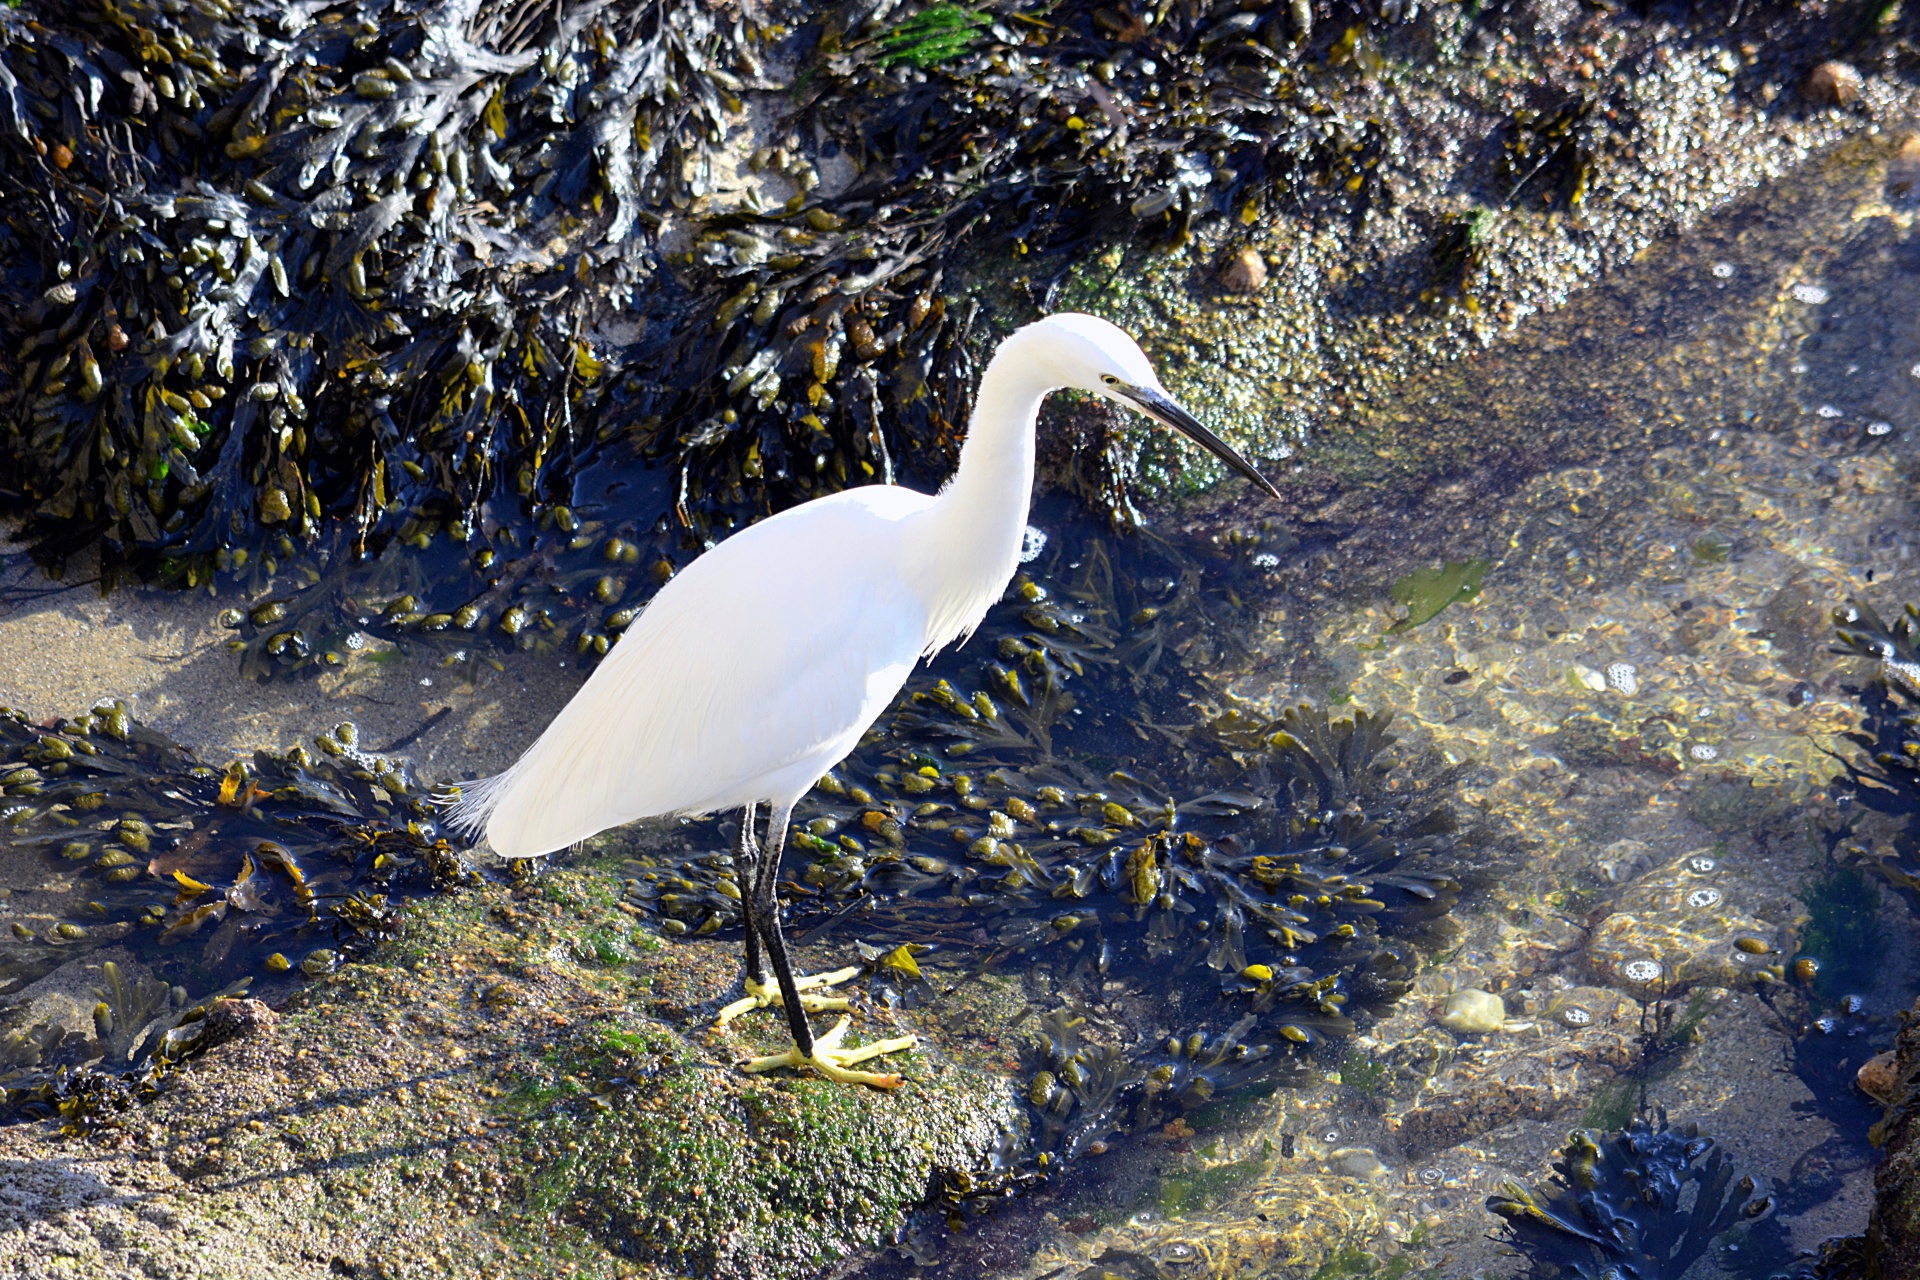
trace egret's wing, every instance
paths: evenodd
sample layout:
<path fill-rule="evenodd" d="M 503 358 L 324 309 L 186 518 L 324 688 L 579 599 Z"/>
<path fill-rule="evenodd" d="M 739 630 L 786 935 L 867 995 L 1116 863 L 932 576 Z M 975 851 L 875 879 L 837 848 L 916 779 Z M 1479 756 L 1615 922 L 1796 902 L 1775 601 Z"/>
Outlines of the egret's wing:
<path fill-rule="evenodd" d="M 519 763 L 460 805 L 468 822 L 482 815 L 494 850 L 510 857 L 547 852 L 609 827 L 649 815 L 710 810 L 774 796 L 755 786 L 812 770 L 792 787 L 802 790 L 846 752 L 897 693 L 925 644 L 926 610 L 895 572 L 885 542 L 852 518 L 837 532 L 826 524 L 780 530 L 775 519 L 735 537 L 696 561 L 657 595 L 584 686 Z"/>

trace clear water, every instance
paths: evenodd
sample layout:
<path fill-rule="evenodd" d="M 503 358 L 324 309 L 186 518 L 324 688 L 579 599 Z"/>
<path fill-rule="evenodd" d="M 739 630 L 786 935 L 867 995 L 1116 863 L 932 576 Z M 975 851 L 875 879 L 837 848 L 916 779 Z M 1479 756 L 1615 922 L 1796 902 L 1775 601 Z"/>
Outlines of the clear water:
<path fill-rule="evenodd" d="M 1105 558 L 1123 665 L 1072 684 L 1087 700 L 1047 743 L 1066 769 L 1191 775 L 1174 731 L 1233 706 L 1266 717 L 1304 699 L 1341 713 L 1393 709 L 1403 758 L 1434 771 L 1474 830 L 1469 883 L 1444 946 L 1428 952 L 1395 1010 L 1316 1046 L 1286 1086 L 1238 1089 L 1220 1105 L 1115 1140 L 1056 1180 L 953 1233 L 933 1222 L 912 1243 L 925 1268 L 890 1254 L 873 1271 L 1011 1276 L 1258 1274 L 1508 1276 L 1522 1266 L 1492 1241 L 1484 1200 L 1511 1177 L 1538 1184 L 1572 1126 L 1617 1127 L 1641 1109 L 1696 1123 L 1777 1198 L 1773 1216 L 1722 1241 L 1691 1275 L 1765 1276 L 1826 1237 L 1861 1231 L 1870 1205 L 1874 1106 L 1852 1082 L 1920 989 L 1907 903 L 1834 850 L 1899 845 L 1903 832 L 1858 812 L 1833 757 L 1859 722 L 1866 663 L 1830 651 L 1830 610 L 1859 595 L 1889 612 L 1920 596 L 1911 474 L 1920 446 L 1920 253 L 1912 173 L 1870 148 L 1817 164 L 1787 186 L 1723 214 L 1502 347 L 1415 381 L 1371 416 L 1398 425 L 1405 451 L 1307 519 L 1279 528 L 1246 503 L 1223 514 L 1166 515 L 1145 537 L 1112 540 L 1057 500 L 1035 508 L 1054 555 L 1035 567 L 1054 586 L 1086 580 L 1091 547 Z M 81 955 L 45 949 L 54 921 L 133 917 L 46 846 L 5 847 L 6 912 L 41 938 L 0 942 L 13 996 Z M 437 655 L 401 655 L 383 684 L 309 683 L 273 712 L 317 732 L 365 700 L 445 670 Z M 195 998 L 254 968 L 277 934 L 190 962 L 121 928 L 111 941 Z M 1028 987 L 1035 1006 L 1151 996 L 1150 965 L 1101 984 L 1036 966 Z M 508 657 L 505 673 L 463 664 L 461 718 L 539 665 L 549 710 L 568 692 L 549 654 Z M 1802 955 L 1819 959 L 1817 980 L 1755 978 Z M 1497 1024 L 1464 1022 L 1468 990 L 1497 997 Z M 1157 632 L 1139 610 L 1179 597 L 1179 625 Z M 934 674 L 975 680 L 984 653 L 949 657 Z M 435 773 L 461 771 L 451 738 L 435 745 Z M 20 581 L 15 613 L 55 608 Z"/>

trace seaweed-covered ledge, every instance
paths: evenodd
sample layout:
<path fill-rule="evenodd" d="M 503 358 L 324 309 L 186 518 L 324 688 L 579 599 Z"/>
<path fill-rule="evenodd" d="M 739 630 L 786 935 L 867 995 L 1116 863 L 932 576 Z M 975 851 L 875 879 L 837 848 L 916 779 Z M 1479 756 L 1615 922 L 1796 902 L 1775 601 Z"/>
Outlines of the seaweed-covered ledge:
<path fill-rule="evenodd" d="M 238 1022 L 238 1036 L 171 1073 L 155 1101 L 84 1143 L 54 1137 L 52 1123 L 0 1128 L 0 1269 L 14 1275 L 194 1274 L 224 1276 L 425 1276 L 449 1269 L 503 1276 L 697 1274 L 768 1277 L 809 1275 L 856 1249 L 884 1244 L 942 1169 L 984 1172 L 1021 1123 L 1011 1078 L 949 1059 L 913 1058 L 913 1087 L 892 1096 L 809 1080 L 744 1077 L 728 1064 L 786 1034 L 771 1014 L 750 1016 L 724 1037 L 706 1038 L 698 1008 L 733 978 L 733 947 L 664 947 L 618 906 L 622 859 L 603 852 L 599 859 L 522 884 L 493 884 L 412 905 L 403 937 L 306 989 L 277 1014 Z M 959 1058 L 987 1047 L 970 1029 L 1003 1025 L 1010 1011 L 988 1009 L 1001 990 L 992 978 L 969 984 L 961 1007 L 941 1005 L 939 1044 Z M 890 1016 L 866 1006 L 855 1011 L 862 1032 L 883 1031 Z"/>

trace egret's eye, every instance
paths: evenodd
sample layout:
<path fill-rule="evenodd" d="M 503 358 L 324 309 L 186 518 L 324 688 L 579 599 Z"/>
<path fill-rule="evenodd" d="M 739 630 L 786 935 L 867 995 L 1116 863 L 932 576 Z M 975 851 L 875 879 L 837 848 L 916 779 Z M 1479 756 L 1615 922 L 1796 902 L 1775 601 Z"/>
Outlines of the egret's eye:
<path fill-rule="evenodd" d="M 1116 376 L 1110 374 L 1101 376 L 1104 384 L 1111 386 L 1117 386 L 1120 381 Z"/>

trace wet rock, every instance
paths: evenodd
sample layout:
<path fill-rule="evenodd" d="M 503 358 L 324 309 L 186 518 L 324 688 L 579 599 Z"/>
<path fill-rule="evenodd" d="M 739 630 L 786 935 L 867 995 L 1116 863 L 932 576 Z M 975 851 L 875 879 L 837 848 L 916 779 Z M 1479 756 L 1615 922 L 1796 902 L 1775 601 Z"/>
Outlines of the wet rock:
<path fill-rule="evenodd" d="M 1450 995 L 1440 1019 L 1441 1023 L 1449 1029 L 1462 1034 L 1481 1034 L 1499 1030 L 1507 1018 L 1504 1003 L 1499 996 L 1480 990 L 1463 990 Z"/>
<path fill-rule="evenodd" d="M 1180 1213 L 1139 1212 L 1082 1236 L 1066 1248 L 1043 1251 L 1035 1261 L 1050 1268 L 1069 1261 L 1100 1266 L 1099 1273 L 1128 1274 L 1112 1265 L 1117 1257 L 1135 1256 L 1147 1264 L 1136 1274 L 1158 1280 L 1205 1276 L 1309 1274 L 1342 1248 L 1377 1237 L 1385 1221 L 1382 1184 L 1348 1173 L 1305 1173 L 1284 1159 L 1246 1170 L 1231 1196 L 1205 1207 L 1183 1206 Z"/>
<path fill-rule="evenodd" d="M 1519 1120 L 1547 1121 L 1562 1116 L 1570 1107 L 1589 1098 L 1638 1060 L 1637 1032 L 1628 1020 L 1607 1017 L 1604 1025 L 1576 1031 L 1559 1025 L 1536 1024 L 1533 1030 L 1489 1042 L 1490 1051 L 1462 1057 L 1446 1065 L 1409 1098 L 1387 1108 L 1387 1126 L 1397 1131 L 1402 1154 L 1417 1161 Z"/>
<path fill-rule="evenodd" d="M 1770 943 L 1755 954 L 1751 940 L 1745 948 L 1738 945 L 1740 939 L 1772 939 L 1776 927 L 1746 915 L 1716 880 L 1719 866 L 1713 850 L 1701 848 L 1680 856 L 1627 889 L 1615 903 L 1615 910 L 1595 927 L 1588 949 L 1588 962 L 1598 974 L 1632 993 L 1667 992 L 1695 985 L 1736 986 L 1772 959 Z"/>
<path fill-rule="evenodd" d="M 1879 1053 L 1860 1066 L 1856 1074 L 1856 1083 L 1861 1090 L 1876 1101 L 1886 1104 L 1891 1100 L 1896 1080 L 1896 1054 L 1890 1050 Z"/>
<path fill-rule="evenodd" d="M 1863 80 L 1860 72 L 1846 62 L 1828 61 L 1814 68 L 1802 86 L 1802 94 L 1810 101 L 1826 105 L 1848 105 L 1858 98 L 1863 88 Z"/>
<path fill-rule="evenodd" d="M 1268 269 L 1265 260 L 1257 250 L 1251 247 L 1243 247 L 1227 255 L 1220 268 L 1217 276 L 1222 287 L 1233 293 L 1250 294 L 1258 292 L 1268 279 Z"/>
<path fill-rule="evenodd" d="M 1654 850 L 1646 842 L 1630 839 L 1612 841 L 1602 849 L 1594 864 L 1611 884 L 1627 884 L 1638 878 L 1652 865 L 1656 857 Z"/>
<path fill-rule="evenodd" d="M 958 1062 L 974 1043 L 960 1025 L 1004 1032 L 1013 1009 L 974 1010 L 995 985 L 977 984 L 942 1024 L 902 1014 L 933 1051 L 899 1062 L 910 1084 L 892 1094 L 791 1075 L 745 1076 L 737 1059 L 783 1048 L 787 1032 L 777 1010 L 746 1015 L 713 1042 L 704 1015 L 662 1019 L 659 1008 L 706 1006 L 738 977 L 737 943 L 664 946 L 616 906 L 623 863 L 550 871 L 531 894 L 498 884 L 412 906 L 403 936 L 312 982 L 277 1013 L 255 999 L 220 999 L 205 1012 L 201 1044 L 230 1043 L 171 1074 L 159 1094 L 127 1117 L 132 1143 L 84 1151 L 36 1125 L 0 1127 L 0 1156 L 12 1185 L 36 1187 L 37 1220 L 64 1222 L 57 1232 L 0 1232 L 0 1273 L 40 1274 L 38 1259 L 72 1256 L 74 1274 L 308 1275 L 317 1256 L 343 1274 L 365 1274 L 420 1260 L 419 1224 L 428 1221 L 453 1258 L 495 1259 L 506 1246 L 524 1255 L 521 1274 L 617 1270 L 616 1256 L 702 1276 L 796 1280 L 858 1250 L 882 1245 L 925 1194 L 935 1167 L 984 1173 L 1022 1114 L 1009 1076 Z M 92 1015 L 92 989 L 105 983 L 100 952 L 70 978 L 74 1020 Z M 889 1015 L 857 995 L 856 1033 L 887 1034 Z M 529 990 L 525 1003 L 487 999 L 508 973 Z M 813 970 L 845 953 L 803 948 L 795 962 Z M 598 951 L 575 946 L 583 936 L 605 941 Z M 79 1158 L 86 1177 L 61 1179 Z M 219 1265 L 198 1264 L 216 1246 Z"/>
<path fill-rule="evenodd" d="M 200 1043 L 207 1048 L 242 1039 L 272 1039 L 278 1032 L 278 1016 L 262 1001 L 255 999 L 223 998 L 216 1001 L 208 1011 Z"/>
<path fill-rule="evenodd" d="M 1880 1239 L 1884 1249 L 1879 1259 L 1883 1276 L 1920 1275 L 1920 1122 L 1920 1087 L 1920 1017 L 1909 1017 L 1897 1038 L 1890 1075 L 1888 1110 L 1879 1132 L 1887 1155 L 1874 1173 L 1876 1201 L 1867 1236 Z"/>
<path fill-rule="evenodd" d="M 1387 1175 L 1390 1171 L 1386 1165 L 1372 1149 L 1364 1148 L 1344 1148 L 1333 1152 L 1329 1155 L 1329 1167 L 1336 1172 L 1364 1181 L 1374 1181 Z"/>

